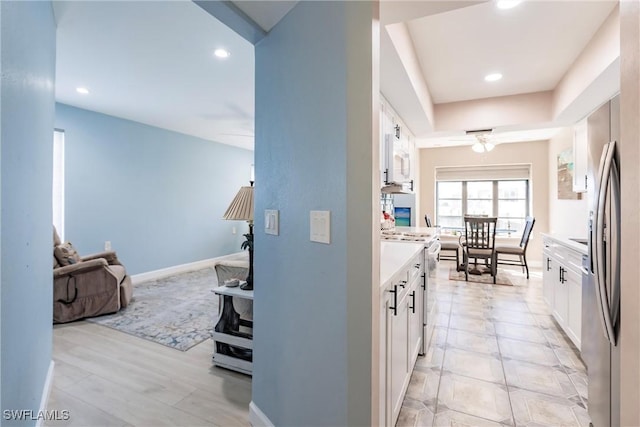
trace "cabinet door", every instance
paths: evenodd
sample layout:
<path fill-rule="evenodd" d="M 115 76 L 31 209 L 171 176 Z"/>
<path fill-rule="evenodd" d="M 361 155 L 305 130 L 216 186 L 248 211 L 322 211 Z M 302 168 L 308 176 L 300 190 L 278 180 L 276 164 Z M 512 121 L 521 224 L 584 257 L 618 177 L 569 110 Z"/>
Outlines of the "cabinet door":
<path fill-rule="evenodd" d="M 554 275 L 554 266 L 557 270 L 557 267 L 554 260 L 549 253 L 543 252 L 543 297 L 549 308 L 553 310 L 554 304 L 554 292 L 555 282 L 557 282 L 557 271 Z"/>
<path fill-rule="evenodd" d="M 422 294 L 421 296 L 422 289 L 421 284 L 422 278 L 420 275 L 414 279 L 409 289 L 408 302 L 409 329 L 408 354 L 409 358 L 408 363 L 409 376 L 411 374 L 422 345 L 422 334 L 423 324 L 421 315 L 422 311 Z"/>
<path fill-rule="evenodd" d="M 555 276 L 554 289 L 554 298 L 553 313 L 557 320 L 563 328 L 566 328 L 568 317 L 568 301 L 569 297 L 568 290 L 568 284 L 565 280 L 563 284 L 560 279 L 562 277 L 566 277 L 565 269 L 562 265 L 558 265 L 552 270 Z"/>
<path fill-rule="evenodd" d="M 390 385 L 390 371 L 391 334 L 390 329 L 392 312 L 391 308 L 394 300 L 388 290 L 384 290 L 381 295 L 380 330 L 379 372 L 379 389 L 380 393 L 379 398 L 379 419 L 381 424 L 390 425 L 391 412 L 390 403 L 391 392 Z"/>
<path fill-rule="evenodd" d="M 405 388 L 408 383 L 409 366 L 408 361 L 409 360 L 408 349 L 409 314 L 407 297 L 398 303 L 397 312 L 395 316 L 390 309 L 389 321 L 391 326 L 389 329 L 391 336 L 388 341 L 391 345 L 390 356 L 390 376 L 392 425 L 395 425 L 398 416 L 403 402 Z"/>
<path fill-rule="evenodd" d="M 566 281 L 564 286 L 566 286 L 568 291 L 568 305 L 567 328 L 567 334 L 572 340 L 579 350 L 580 349 L 581 337 L 581 326 L 582 304 L 582 279 L 581 275 L 572 270 L 568 270 L 565 274 Z"/>

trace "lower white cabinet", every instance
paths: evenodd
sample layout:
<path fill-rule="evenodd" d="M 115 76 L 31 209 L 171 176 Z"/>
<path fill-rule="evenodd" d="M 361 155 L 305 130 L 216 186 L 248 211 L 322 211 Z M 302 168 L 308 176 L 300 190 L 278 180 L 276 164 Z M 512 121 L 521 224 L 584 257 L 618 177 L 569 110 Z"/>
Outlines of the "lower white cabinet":
<path fill-rule="evenodd" d="M 543 298 L 550 308 L 555 319 L 579 350 L 581 345 L 582 287 L 581 259 L 582 253 L 563 244 L 564 239 L 555 239 L 546 235 L 543 240 Z"/>
<path fill-rule="evenodd" d="M 381 309 L 380 318 L 381 322 L 380 341 L 381 348 L 380 373 L 380 425 L 395 426 L 416 360 L 421 348 L 423 325 L 423 289 L 422 285 L 423 259 L 423 254 L 419 253 L 412 260 L 408 267 L 394 276 L 389 285 L 381 290 Z"/>

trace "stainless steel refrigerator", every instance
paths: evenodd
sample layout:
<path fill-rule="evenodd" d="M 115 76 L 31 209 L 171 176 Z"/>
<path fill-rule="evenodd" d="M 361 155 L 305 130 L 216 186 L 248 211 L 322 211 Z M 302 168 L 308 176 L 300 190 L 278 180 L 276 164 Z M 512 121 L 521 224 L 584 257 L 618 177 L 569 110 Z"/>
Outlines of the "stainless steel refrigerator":
<path fill-rule="evenodd" d="M 619 108 L 619 97 L 615 97 L 590 115 L 587 120 L 589 163 L 587 180 L 588 200 L 590 210 L 588 256 L 583 259 L 581 355 L 587 367 L 588 381 L 588 409 L 593 427 L 620 426 L 620 398 L 619 393 L 620 371 L 620 346 L 618 341 L 620 320 L 620 207 L 619 148 L 618 144 L 620 123 Z"/>

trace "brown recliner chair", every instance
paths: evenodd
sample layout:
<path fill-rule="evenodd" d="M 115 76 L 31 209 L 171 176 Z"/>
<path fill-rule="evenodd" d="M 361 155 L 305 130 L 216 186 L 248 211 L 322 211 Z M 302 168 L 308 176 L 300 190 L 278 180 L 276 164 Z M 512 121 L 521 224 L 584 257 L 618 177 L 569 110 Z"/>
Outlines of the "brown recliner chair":
<path fill-rule="evenodd" d="M 115 252 L 108 251 L 83 257 L 79 257 L 69 242 L 62 244 L 54 226 L 53 244 L 54 252 L 53 287 L 53 323 L 63 323 L 104 314 L 113 313 L 127 306 L 132 296 L 132 286 L 131 279 L 126 273 L 125 267 L 120 263 Z"/>

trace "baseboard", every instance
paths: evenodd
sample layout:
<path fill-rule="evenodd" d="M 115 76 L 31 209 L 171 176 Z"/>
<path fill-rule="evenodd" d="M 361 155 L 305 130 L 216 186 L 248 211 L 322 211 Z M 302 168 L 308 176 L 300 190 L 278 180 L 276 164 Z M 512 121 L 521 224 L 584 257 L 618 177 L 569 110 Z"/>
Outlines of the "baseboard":
<path fill-rule="evenodd" d="M 146 281 L 155 280 L 174 275 L 213 266 L 222 261 L 224 261 L 240 259 L 246 256 L 244 251 L 222 256 L 174 266 L 148 272 L 137 274 L 131 276 L 132 283 L 135 285 Z"/>
<path fill-rule="evenodd" d="M 43 389 L 41 399 L 39 410 L 39 414 L 44 414 L 47 409 L 50 395 L 53 384 L 53 377 L 55 362 L 51 359 L 49 366 Z M 41 427 L 44 421 L 43 417 L 39 417 L 36 423 L 36 427 Z"/>
<path fill-rule="evenodd" d="M 250 424 L 254 427 L 274 427 L 274 425 L 268 418 L 252 400 L 249 406 L 250 411 L 249 414 L 249 418 Z"/>

